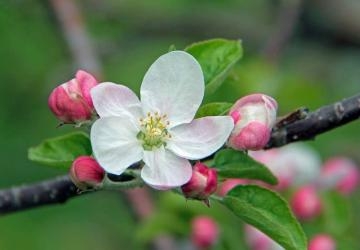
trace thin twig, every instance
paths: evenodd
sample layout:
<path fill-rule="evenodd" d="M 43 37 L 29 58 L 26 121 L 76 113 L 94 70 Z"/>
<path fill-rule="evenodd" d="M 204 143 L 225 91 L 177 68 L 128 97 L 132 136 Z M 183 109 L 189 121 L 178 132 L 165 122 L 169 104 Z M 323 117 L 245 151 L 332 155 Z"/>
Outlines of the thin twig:
<path fill-rule="evenodd" d="M 298 22 L 301 10 L 301 0 L 284 0 L 282 5 L 280 11 L 279 9 L 279 14 L 276 26 L 276 30 L 274 32 L 269 38 L 265 45 L 263 53 L 266 58 L 267 59 L 272 62 L 276 62 L 281 55 L 281 53 L 288 42 L 292 36 L 295 28 Z"/>
<path fill-rule="evenodd" d="M 101 66 L 91 43 L 91 41 L 87 33 L 83 19 L 83 17 L 75 1 L 71 0 L 51 0 L 52 7 L 61 26 L 67 42 L 76 63 L 76 68 L 80 67 L 81 68 L 87 70 L 101 79 Z"/>

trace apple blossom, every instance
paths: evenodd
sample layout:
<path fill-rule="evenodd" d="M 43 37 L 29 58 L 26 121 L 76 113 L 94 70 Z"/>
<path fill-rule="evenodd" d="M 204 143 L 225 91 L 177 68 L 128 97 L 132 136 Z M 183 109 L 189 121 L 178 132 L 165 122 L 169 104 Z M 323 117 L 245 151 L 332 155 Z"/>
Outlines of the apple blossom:
<path fill-rule="evenodd" d="M 188 182 L 192 174 L 192 168 L 188 159 L 195 160 L 203 158 L 213 153 L 225 143 L 234 126 L 233 121 L 230 116 L 219 116 L 205 117 L 193 120 L 196 112 L 202 101 L 204 94 L 204 77 L 199 63 L 188 53 L 181 51 L 172 51 L 158 58 L 151 66 L 145 75 L 140 89 L 141 103 L 135 94 L 127 87 L 108 82 L 100 84 L 91 90 L 93 102 L 100 119 L 96 120 L 91 129 L 91 141 L 95 158 L 107 172 L 118 175 L 122 173 L 132 164 L 141 160 L 145 163 L 141 171 L 141 176 L 144 181 L 155 188 L 164 189 L 180 186 Z"/>
<path fill-rule="evenodd" d="M 324 164 L 321 170 L 320 182 L 320 186 L 324 188 L 334 188 L 341 193 L 346 195 L 351 193 L 358 185 L 360 180 L 360 175 L 359 170 L 355 163 L 351 160 L 345 157 L 334 157 L 327 160 Z"/>
<path fill-rule="evenodd" d="M 194 165 L 191 179 L 184 185 L 181 188 L 186 198 L 190 198 L 207 201 L 209 196 L 216 191 L 217 187 L 217 174 L 216 169 L 210 168 L 204 164 L 199 162 Z"/>
<path fill-rule="evenodd" d="M 193 219 L 191 224 L 192 228 L 191 235 L 192 243 L 200 249 L 207 249 L 214 245 L 218 239 L 219 231 L 218 226 L 214 220 L 210 217 L 206 216 L 198 216 Z"/>
<path fill-rule="evenodd" d="M 94 109 L 93 104 L 90 93 L 91 88 L 92 88 L 98 84 L 97 80 L 90 74 L 82 70 L 78 70 L 76 74 L 75 78 L 67 82 L 62 84 L 54 89 L 50 95 L 48 100 L 48 104 L 50 109 L 58 119 L 65 123 L 75 123 L 85 121 L 91 119 L 94 113 Z"/>
<path fill-rule="evenodd" d="M 232 107 L 229 113 L 232 117 L 235 123 L 235 127 L 228 141 L 228 145 L 233 148 L 239 150 L 257 150 L 261 149 L 266 145 L 270 138 L 271 130 L 274 125 L 276 120 L 277 102 L 272 97 L 262 94 L 252 94 L 239 99 Z"/>
<path fill-rule="evenodd" d="M 70 178 L 79 189 L 85 190 L 89 188 L 96 188 L 101 184 L 105 174 L 105 172 L 101 166 L 97 163 L 95 159 L 89 156 L 81 156 L 76 158 L 72 165 L 70 169 Z"/>

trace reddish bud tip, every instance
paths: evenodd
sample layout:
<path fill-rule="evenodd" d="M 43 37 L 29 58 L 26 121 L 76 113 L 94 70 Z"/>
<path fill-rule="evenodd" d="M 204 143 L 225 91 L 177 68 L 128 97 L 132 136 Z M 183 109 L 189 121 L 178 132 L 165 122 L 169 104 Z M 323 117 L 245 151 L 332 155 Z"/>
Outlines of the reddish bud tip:
<path fill-rule="evenodd" d="M 76 77 L 67 82 L 60 85 L 53 90 L 50 95 L 48 100 L 48 104 L 50 109 L 58 119 L 65 123 L 75 123 L 88 120 L 93 116 L 94 109 L 90 93 L 91 88 L 98 84 L 97 83 L 96 79 L 90 74 L 84 71 L 80 70 L 76 73 Z"/>
<path fill-rule="evenodd" d="M 215 244 L 218 238 L 219 230 L 218 231 L 218 226 L 215 221 L 211 218 L 206 216 L 199 216 L 195 218 L 194 218 L 192 222 L 192 228 L 191 237 L 193 244 L 199 248 L 200 249 L 205 249 L 209 248 Z"/>
<path fill-rule="evenodd" d="M 186 198 L 189 198 L 201 200 L 206 200 L 210 195 L 216 191 L 217 187 L 217 174 L 216 170 L 208 167 L 204 164 L 199 162 L 194 165 L 191 180 L 190 178 L 189 182 L 182 186 L 181 188 Z"/>
<path fill-rule="evenodd" d="M 312 219 L 320 214 L 322 208 L 321 201 L 314 187 L 310 185 L 306 186 L 304 186 L 298 189 L 294 194 L 291 201 L 291 206 L 296 216 L 300 219 L 307 220 Z"/>
<path fill-rule="evenodd" d="M 336 244 L 334 240 L 329 235 L 323 234 L 319 234 L 312 238 L 309 244 L 308 250 L 335 250 L 336 248 Z"/>
<path fill-rule="evenodd" d="M 70 176 L 75 185 L 81 190 L 85 190 L 89 188 L 95 188 L 101 185 L 103 179 L 105 174 L 104 170 L 98 163 L 95 159 L 89 156 L 79 156 L 73 163 L 70 170 Z"/>
<path fill-rule="evenodd" d="M 228 140 L 228 145 L 233 148 L 239 150 L 260 150 L 266 145 L 270 137 L 271 130 L 275 123 L 277 108 L 277 102 L 272 98 L 263 94 L 254 94 L 243 97 L 234 104 L 229 113 L 234 120 L 235 126 Z"/>

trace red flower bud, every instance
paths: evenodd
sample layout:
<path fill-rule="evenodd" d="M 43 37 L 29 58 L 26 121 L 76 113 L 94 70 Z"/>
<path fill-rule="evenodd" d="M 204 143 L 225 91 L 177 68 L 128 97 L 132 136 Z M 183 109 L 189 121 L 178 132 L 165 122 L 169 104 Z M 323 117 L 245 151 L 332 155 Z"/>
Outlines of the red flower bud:
<path fill-rule="evenodd" d="M 218 238 L 219 230 L 218 231 L 218 226 L 215 221 L 211 218 L 206 216 L 199 216 L 195 218 L 194 218 L 192 222 L 192 228 L 191 237 L 193 244 L 199 248 L 200 249 L 205 249 L 209 248 L 215 244 Z"/>
<path fill-rule="evenodd" d="M 84 71 L 80 70 L 76 73 L 75 78 L 67 82 L 62 84 L 54 89 L 50 95 L 48 101 L 49 107 L 58 119 L 65 123 L 75 123 L 91 119 L 94 112 L 94 108 L 90 94 L 90 89 L 98 84 L 97 80 L 90 74 Z"/>
<path fill-rule="evenodd" d="M 216 170 L 208 167 L 204 164 L 199 162 L 194 165 L 193 170 L 192 176 L 188 183 L 187 183 L 181 187 L 184 194 L 186 198 L 191 198 L 201 200 L 206 200 L 210 195 L 216 191 L 217 187 L 217 174 Z"/>
<path fill-rule="evenodd" d="M 79 189 L 84 190 L 91 188 L 96 188 L 100 186 L 104 177 L 105 173 L 104 169 L 101 167 L 95 159 L 89 156 L 79 156 L 73 163 L 70 170 L 70 177 L 74 183 Z"/>
<path fill-rule="evenodd" d="M 319 234 L 312 238 L 312 240 L 310 241 L 308 249 L 311 250 L 335 250 L 336 248 L 336 244 L 334 240 L 329 235 L 323 234 Z"/>
<path fill-rule="evenodd" d="M 270 134 L 273 126 L 276 120 L 277 102 L 269 96 L 262 94 L 251 94 L 240 99 L 234 104 L 229 113 L 233 118 L 235 125 L 234 129 L 231 134 L 228 141 L 228 145 L 233 148 L 239 150 L 258 150 L 263 148 L 267 143 L 270 138 Z"/>
<path fill-rule="evenodd" d="M 307 220 L 312 219 L 321 213 L 322 205 L 321 206 L 321 201 L 314 187 L 310 185 L 306 186 L 304 186 L 298 189 L 294 194 L 291 201 L 291 206 L 296 216 L 300 219 Z"/>
<path fill-rule="evenodd" d="M 349 194 L 358 186 L 360 179 L 360 175 L 359 170 L 355 163 L 349 159 L 344 157 L 333 157 L 326 161 L 323 166 L 321 170 L 321 179 L 320 181 L 322 185 L 332 188 L 333 187 L 339 192 L 345 195 Z"/>

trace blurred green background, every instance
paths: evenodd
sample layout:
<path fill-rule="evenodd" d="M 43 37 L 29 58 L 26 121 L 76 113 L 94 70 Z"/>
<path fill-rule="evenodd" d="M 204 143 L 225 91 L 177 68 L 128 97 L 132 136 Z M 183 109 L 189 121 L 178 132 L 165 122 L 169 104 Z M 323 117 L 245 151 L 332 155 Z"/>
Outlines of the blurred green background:
<path fill-rule="evenodd" d="M 146 1 L 116 0 L 101 1 L 93 0 L 74 1 L 80 10 L 97 59 L 103 73 L 102 79 L 127 85 L 138 91 L 143 76 L 150 64 L 173 44 L 180 49 L 193 42 L 217 37 L 243 40 L 244 56 L 223 87 L 207 101 L 234 101 L 242 95 L 254 92 L 265 92 L 278 100 L 281 115 L 301 106 L 315 108 L 355 94 L 360 91 L 360 2 L 356 0 L 316 0 L 312 1 L 240 0 L 207 1 L 173 0 Z M 0 2 L 0 131 L 1 163 L 0 187 L 3 188 L 53 177 L 65 173 L 37 165 L 27 160 L 27 149 L 45 138 L 66 133 L 70 128 L 56 128 L 57 122 L 47 107 L 47 97 L 54 87 L 72 78 L 79 67 L 69 47 L 54 7 L 58 1 L 34 1 L 13 0 Z M 37 249 L 67 250 L 78 249 L 143 249 L 141 241 L 135 237 L 140 226 L 123 195 L 103 192 L 74 199 L 64 205 L 44 207 L 6 216 L 0 218 L 0 250 Z M 352 157 L 360 164 L 359 143 L 360 135 L 358 121 L 321 136 L 309 144 L 317 149 L 324 159 L 333 155 L 343 155 Z M 359 234 L 359 214 L 360 204 L 354 198 L 353 205 L 355 219 L 353 232 Z M 170 199 L 157 193 L 155 198 Z M 186 203 L 182 201 L 181 206 L 186 207 Z"/>

